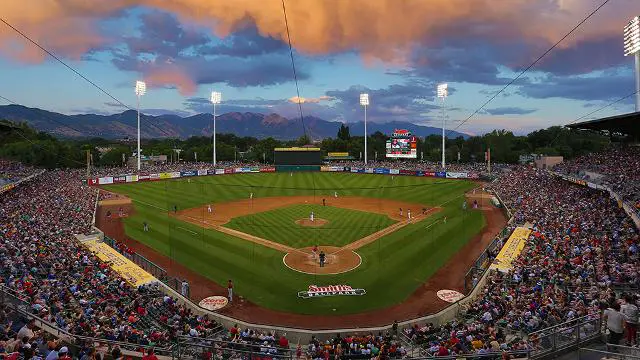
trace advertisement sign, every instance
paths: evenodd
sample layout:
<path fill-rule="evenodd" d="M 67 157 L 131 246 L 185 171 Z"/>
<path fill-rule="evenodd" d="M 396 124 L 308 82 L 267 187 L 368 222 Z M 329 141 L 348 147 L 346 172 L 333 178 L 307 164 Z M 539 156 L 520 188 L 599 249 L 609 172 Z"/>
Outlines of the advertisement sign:
<path fill-rule="evenodd" d="M 197 176 L 198 174 L 199 173 L 195 170 L 186 170 L 188 171 L 183 171 L 179 173 L 180 175 L 180 177 L 186 177 Z"/>
<path fill-rule="evenodd" d="M 15 184 L 13 183 L 9 183 L 11 184 L 6 184 L 1 187 L 0 188 L 0 193 L 3 193 L 12 189 L 15 188 Z"/>
<path fill-rule="evenodd" d="M 400 170 L 398 169 L 389 169 L 389 174 L 394 175 L 398 175 L 400 172 Z"/>
<path fill-rule="evenodd" d="M 425 176 L 424 171 L 419 170 L 415 172 L 415 176 Z"/>
<path fill-rule="evenodd" d="M 409 170 L 401 169 L 399 172 L 400 175 L 414 175 L 415 173 L 415 171 L 413 170 Z"/>
<path fill-rule="evenodd" d="M 95 240 L 90 240 L 82 243 L 101 260 L 106 263 L 132 286 L 137 288 L 138 287 L 156 281 L 155 277 L 150 274 L 106 244 Z"/>
<path fill-rule="evenodd" d="M 480 174 L 476 173 L 471 172 L 473 173 L 468 173 L 468 178 L 473 179 L 478 179 Z"/>
<path fill-rule="evenodd" d="M 509 272 L 512 268 L 512 263 L 524 248 L 526 241 L 531 233 L 530 229 L 522 227 L 516 227 L 502 248 L 490 267 L 491 269 L 495 269 L 502 272 Z"/>
<path fill-rule="evenodd" d="M 351 171 L 351 167 L 344 167 L 343 171 L 346 172 L 350 172 Z"/>
<path fill-rule="evenodd" d="M 365 171 L 363 172 L 371 174 L 374 173 L 374 169 L 372 168 L 365 168 Z"/>
<path fill-rule="evenodd" d="M 226 297 L 222 296 L 211 296 L 201 300 L 198 304 L 201 307 L 208 310 L 213 311 L 218 310 L 223 308 L 228 304 L 228 300 Z"/>
<path fill-rule="evenodd" d="M 350 172 L 353 173 L 357 173 L 358 171 L 358 169 L 356 168 L 351 168 Z"/>
<path fill-rule="evenodd" d="M 126 181 L 126 176 L 117 176 L 119 177 L 114 177 L 113 180 L 114 183 L 125 183 Z"/>
<path fill-rule="evenodd" d="M 149 177 L 150 180 L 157 180 L 161 179 L 160 174 L 150 174 Z"/>
<path fill-rule="evenodd" d="M 216 175 L 220 175 L 225 174 L 225 169 L 215 169 L 215 173 Z"/>
<path fill-rule="evenodd" d="M 88 185 L 97 185 L 98 183 L 98 178 L 91 178 L 87 180 Z"/>
<path fill-rule="evenodd" d="M 276 168 L 274 167 L 263 167 L 258 170 L 261 172 L 269 173 L 276 172 Z"/>
<path fill-rule="evenodd" d="M 435 177 L 444 178 L 446 178 L 446 172 L 435 172 Z"/>
<path fill-rule="evenodd" d="M 436 294 L 440 299 L 450 303 L 454 303 L 458 301 L 463 298 L 465 298 L 463 294 L 457 291 L 453 290 L 444 289 L 442 290 L 438 290 Z"/>
<path fill-rule="evenodd" d="M 467 173 L 465 172 L 446 172 L 446 178 L 452 178 L 456 179 L 467 178 Z"/>
<path fill-rule="evenodd" d="M 132 182 L 137 182 L 138 180 L 138 175 L 127 175 L 125 178 L 127 183 Z"/>
<path fill-rule="evenodd" d="M 354 289 L 348 285 L 336 285 L 322 286 L 310 285 L 307 291 L 302 291 L 298 292 L 298 297 L 305 299 L 318 297 L 341 296 L 348 296 L 363 295 L 367 292 L 363 289 Z"/>
<path fill-rule="evenodd" d="M 138 177 L 138 181 L 146 181 L 150 180 L 150 175 L 139 175 Z"/>
<path fill-rule="evenodd" d="M 425 171 L 424 174 L 424 176 L 430 177 L 434 177 L 436 176 L 435 172 L 429 171 Z"/>
<path fill-rule="evenodd" d="M 386 158 L 417 158 L 417 138 L 411 134 L 408 130 L 402 129 L 396 129 L 390 138 L 386 142 Z"/>
<path fill-rule="evenodd" d="M 180 172 L 171 172 L 170 174 L 171 178 L 180 178 Z"/>
<path fill-rule="evenodd" d="M 98 179 L 98 183 L 101 185 L 107 184 L 111 184 L 115 181 L 113 181 L 113 177 L 103 177 Z"/>
<path fill-rule="evenodd" d="M 374 171 L 374 173 L 379 174 L 387 174 L 389 173 L 389 169 L 379 168 L 375 168 Z"/>
<path fill-rule="evenodd" d="M 206 176 L 208 174 L 208 170 L 206 169 L 201 169 L 197 171 L 197 175 L 200 176 Z"/>
<path fill-rule="evenodd" d="M 223 173 L 226 174 L 233 174 L 235 171 L 235 169 L 233 168 L 225 168 Z"/>
<path fill-rule="evenodd" d="M 326 166 L 321 166 L 320 171 L 323 172 L 328 172 L 332 171 L 331 168 L 332 167 Z"/>
<path fill-rule="evenodd" d="M 172 178 L 172 174 L 170 173 L 160 173 L 159 176 L 160 179 L 168 179 Z"/>

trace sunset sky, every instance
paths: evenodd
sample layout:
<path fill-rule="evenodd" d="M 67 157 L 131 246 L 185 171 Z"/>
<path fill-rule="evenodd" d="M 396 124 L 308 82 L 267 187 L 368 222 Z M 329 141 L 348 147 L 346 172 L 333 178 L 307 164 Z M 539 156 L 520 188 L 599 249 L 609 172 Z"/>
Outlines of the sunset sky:
<path fill-rule="evenodd" d="M 451 121 L 464 119 L 604 1 L 600 0 L 285 0 L 304 113 L 333 121 L 361 121 L 364 113 L 357 103 L 360 92 L 370 93 L 369 121 L 381 122 L 399 120 L 438 127 L 439 103 L 434 99 L 436 83 L 449 82 L 450 93 L 446 103 Z M 0 17 L 60 57 L 125 104 L 135 107 L 134 83 L 138 78 L 147 81 L 148 91 L 141 103 L 145 113 L 186 115 L 212 111 L 207 99 L 211 90 L 221 91 L 224 97 L 219 112 L 241 111 L 276 113 L 289 117 L 297 116 L 296 96 L 281 0 L 1 0 Z M 529 72 L 458 130 L 476 135 L 497 128 L 510 129 L 520 134 L 555 124 L 565 124 L 609 102 L 634 92 L 633 59 L 623 57 L 622 29 L 633 16 L 640 15 L 640 0 L 612 0 Z M 65 113 L 114 113 L 126 110 L 0 22 L 0 94 L 20 104 Z M 593 116 L 600 117 L 633 111 L 633 97 Z"/>

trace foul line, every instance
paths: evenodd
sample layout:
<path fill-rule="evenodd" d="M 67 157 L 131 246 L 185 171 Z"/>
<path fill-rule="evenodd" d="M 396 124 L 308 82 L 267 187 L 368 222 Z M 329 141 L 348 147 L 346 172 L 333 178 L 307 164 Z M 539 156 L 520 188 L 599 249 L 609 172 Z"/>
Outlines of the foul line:
<path fill-rule="evenodd" d="M 197 235 L 197 232 L 195 232 L 191 230 L 181 227 L 177 226 L 179 227 L 176 228 L 184 230 L 191 233 L 195 235 Z"/>

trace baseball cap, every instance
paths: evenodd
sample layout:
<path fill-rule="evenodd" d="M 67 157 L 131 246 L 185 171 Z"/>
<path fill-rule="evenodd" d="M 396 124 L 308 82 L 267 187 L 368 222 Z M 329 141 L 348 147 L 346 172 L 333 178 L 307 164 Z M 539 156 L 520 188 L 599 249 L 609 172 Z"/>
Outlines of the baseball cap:
<path fill-rule="evenodd" d="M 65 346 L 63 346 L 59 351 L 59 353 L 68 353 L 68 348 Z"/>

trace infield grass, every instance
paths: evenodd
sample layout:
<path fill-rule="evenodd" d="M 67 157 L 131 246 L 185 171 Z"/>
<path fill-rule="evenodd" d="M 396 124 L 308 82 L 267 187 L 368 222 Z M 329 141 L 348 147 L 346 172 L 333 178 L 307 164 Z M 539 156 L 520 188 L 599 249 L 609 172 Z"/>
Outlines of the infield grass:
<path fill-rule="evenodd" d="M 481 211 L 462 210 L 463 193 L 476 186 L 470 181 L 402 176 L 374 175 L 340 173 L 268 173 L 195 177 L 184 179 L 109 185 L 106 189 L 124 194 L 132 198 L 135 210 L 133 215 L 125 219 L 125 231 L 129 236 L 222 285 L 229 279 L 234 279 L 236 293 L 259 305 L 276 310 L 296 313 L 333 315 L 355 313 L 389 306 L 404 300 L 443 265 L 484 227 L 485 221 Z M 350 272 L 337 275 L 306 275 L 289 269 L 282 264 L 283 253 L 239 238 L 184 222 L 166 214 L 174 205 L 184 209 L 211 203 L 245 199 L 253 192 L 255 197 L 308 195 L 331 196 L 336 191 L 341 195 L 386 198 L 443 207 L 443 209 L 420 222 L 408 225 L 357 250 L 363 260 L 361 266 Z M 321 285 L 345 284 L 366 289 L 367 294 L 362 296 L 301 299 L 295 295 L 312 284 Z M 271 231 L 268 227 L 240 228 L 242 217 L 226 225 L 248 232 L 261 231 L 261 236 L 275 240 L 275 236 L 293 246 L 300 245 L 291 225 L 277 233 L 277 224 Z M 294 207 L 275 210 L 275 212 L 292 212 L 285 221 L 308 217 L 309 212 Z M 340 225 L 342 231 L 334 233 L 338 237 L 355 239 L 363 237 Z M 371 222 L 379 224 L 378 214 L 367 213 L 355 227 Z M 320 245 L 328 245 L 335 238 L 323 236 Z M 142 232 L 142 221 L 149 223 L 150 232 Z M 267 212 L 248 216 L 254 217 L 269 216 Z M 346 211 L 352 216 L 359 211 L 334 209 Z M 336 212 L 337 221 L 346 216 Z M 447 223 L 440 221 L 446 215 Z M 300 235 L 308 229 L 300 229 Z"/>

